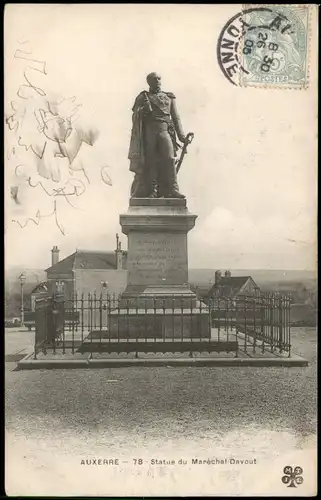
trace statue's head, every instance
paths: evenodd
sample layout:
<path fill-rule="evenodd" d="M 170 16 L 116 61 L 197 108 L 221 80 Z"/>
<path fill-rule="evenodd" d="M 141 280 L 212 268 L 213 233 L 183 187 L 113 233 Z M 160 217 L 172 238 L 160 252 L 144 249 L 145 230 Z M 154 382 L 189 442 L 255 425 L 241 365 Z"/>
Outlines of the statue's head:
<path fill-rule="evenodd" d="M 161 77 L 158 73 L 154 72 L 148 74 L 146 79 L 149 86 L 152 90 L 160 90 L 161 86 Z"/>

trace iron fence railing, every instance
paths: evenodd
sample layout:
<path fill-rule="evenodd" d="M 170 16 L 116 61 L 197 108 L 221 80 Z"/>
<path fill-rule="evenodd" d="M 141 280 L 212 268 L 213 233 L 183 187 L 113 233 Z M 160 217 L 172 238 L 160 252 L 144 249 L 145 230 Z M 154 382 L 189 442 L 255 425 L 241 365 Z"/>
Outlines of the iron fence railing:
<path fill-rule="evenodd" d="M 40 351 L 46 354 L 50 349 L 54 353 L 58 352 L 83 353 L 123 353 L 156 352 L 188 352 L 191 356 L 196 352 L 234 352 L 237 357 L 241 351 L 247 355 L 268 352 L 278 355 L 291 355 L 290 297 L 277 294 L 263 294 L 259 297 L 212 297 L 205 303 L 193 297 L 187 298 L 167 297 L 163 299 L 156 297 L 140 298 L 127 300 L 120 296 L 94 293 L 86 295 L 74 296 L 72 300 L 66 300 L 60 295 L 43 297 L 36 301 L 35 358 Z"/>
<path fill-rule="evenodd" d="M 250 297 L 242 296 L 235 298 L 216 297 L 209 300 L 209 307 L 211 311 L 212 322 L 212 326 L 217 328 L 217 334 L 219 339 L 220 331 L 227 332 L 234 332 L 238 342 L 241 338 L 243 342 L 244 351 L 248 352 L 251 348 L 254 353 L 258 347 L 264 353 L 265 350 L 273 352 L 279 351 L 281 353 L 288 352 L 290 357 L 291 347 L 291 324 L 290 320 L 291 302 L 291 296 L 271 293 L 262 294 L 258 297 Z"/>

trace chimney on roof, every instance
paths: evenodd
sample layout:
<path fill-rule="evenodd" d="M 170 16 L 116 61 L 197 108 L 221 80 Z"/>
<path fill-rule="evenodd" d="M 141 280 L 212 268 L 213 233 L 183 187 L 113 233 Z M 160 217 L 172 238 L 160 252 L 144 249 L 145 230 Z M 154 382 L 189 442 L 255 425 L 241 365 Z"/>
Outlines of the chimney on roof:
<path fill-rule="evenodd" d="M 57 246 L 54 246 L 51 251 L 52 253 L 52 266 L 58 263 L 59 261 L 59 250 Z"/>
<path fill-rule="evenodd" d="M 231 276 L 231 272 L 228 270 L 225 271 L 225 276 L 226 278 L 230 278 Z"/>
<path fill-rule="evenodd" d="M 123 253 L 121 249 L 121 243 L 119 240 L 119 236 L 120 235 L 116 234 L 116 251 L 115 249 L 116 257 L 116 269 L 122 269 L 123 265 Z"/>
<path fill-rule="evenodd" d="M 219 270 L 218 269 L 215 273 L 215 283 L 216 285 L 220 283 L 219 282 L 221 281 L 221 271 Z"/>

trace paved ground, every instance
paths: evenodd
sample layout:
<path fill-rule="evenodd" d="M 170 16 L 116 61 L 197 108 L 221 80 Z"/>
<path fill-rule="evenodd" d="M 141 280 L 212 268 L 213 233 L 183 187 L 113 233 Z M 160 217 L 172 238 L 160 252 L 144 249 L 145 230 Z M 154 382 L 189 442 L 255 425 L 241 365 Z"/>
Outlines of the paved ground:
<path fill-rule="evenodd" d="M 316 415 L 316 331 L 312 328 L 293 329 L 294 352 L 308 359 L 310 363 L 306 368 L 126 368 L 91 370 L 24 371 L 14 372 L 15 362 L 6 362 L 6 433 L 7 455 L 6 486 L 8 494 L 53 495 L 121 495 L 228 494 L 232 491 L 254 493 L 277 491 L 281 494 L 290 495 L 279 478 L 284 465 L 301 465 L 304 469 L 304 484 L 292 494 L 311 493 L 314 472 Z M 190 465 L 193 457 L 208 458 L 233 456 L 257 460 L 257 466 L 228 466 Z M 29 348 L 32 343 L 33 333 L 8 331 L 6 335 L 6 354 Z M 81 460 L 96 458 L 106 459 L 119 457 L 121 466 L 82 466 Z M 186 459 L 186 466 L 152 466 L 151 460 L 156 457 L 162 459 Z M 142 467 L 133 462 L 140 458 L 144 461 Z"/>
<path fill-rule="evenodd" d="M 29 331 L 26 329 L 20 328 L 5 328 L 5 355 L 12 355 L 17 353 L 32 352 L 34 343 L 34 335 L 35 335 L 34 331 Z"/>

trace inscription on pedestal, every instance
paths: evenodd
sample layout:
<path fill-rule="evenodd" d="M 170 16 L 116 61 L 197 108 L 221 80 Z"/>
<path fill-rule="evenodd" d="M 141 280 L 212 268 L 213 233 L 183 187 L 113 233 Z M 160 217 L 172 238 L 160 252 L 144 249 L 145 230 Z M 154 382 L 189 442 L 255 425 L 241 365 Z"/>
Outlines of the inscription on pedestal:
<path fill-rule="evenodd" d="M 128 241 L 128 259 L 127 263 L 128 275 L 128 284 L 179 284 L 186 283 L 188 279 L 187 262 L 187 238 L 186 234 L 182 233 L 175 234 L 171 233 L 154 233 L 134 232 L 130 233 Z"/>

